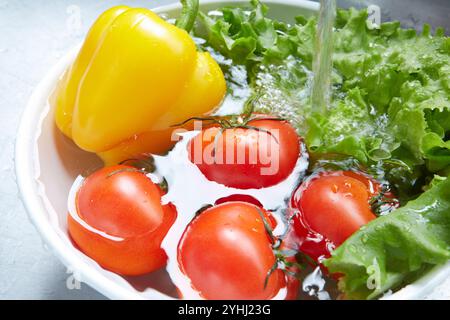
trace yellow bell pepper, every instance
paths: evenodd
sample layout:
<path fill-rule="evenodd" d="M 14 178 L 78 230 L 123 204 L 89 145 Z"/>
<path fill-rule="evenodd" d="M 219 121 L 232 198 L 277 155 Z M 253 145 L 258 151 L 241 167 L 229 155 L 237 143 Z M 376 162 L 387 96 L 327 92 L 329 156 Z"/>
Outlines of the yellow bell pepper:
<path fill-rule="evenodd" d="M 226 85 L 222 71 L 209 53 L 197 51 L 194 41 L 187 32 L 165 21 L 150 10 L 117 6 L 103 13 L 93 25 L 76 59 L 61 79 L 52 99 L 56 109 L 55 119 L 58 128 L 81 148 L 96 153 L 109 165 L 145 153 L 161 153 L 167 151 L 174 143 L 171 139 L 172 126 L 191 117 L 203 115 L 211 112 L 219 105 L 225 95 Z"/>

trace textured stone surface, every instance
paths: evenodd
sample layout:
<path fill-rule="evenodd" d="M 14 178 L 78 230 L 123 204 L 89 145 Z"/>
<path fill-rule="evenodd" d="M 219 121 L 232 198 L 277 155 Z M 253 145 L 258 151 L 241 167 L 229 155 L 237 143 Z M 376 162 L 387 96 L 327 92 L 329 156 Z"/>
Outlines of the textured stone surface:
<path fill-rule="evenodd" d="M 80 290 L 68 290 L 66 284 L 68 276 L 66 268 L 45 248 L 38 234 L 29 221 L 19 198 L 14 176 L 14 164 L 13 153 L 15 136 L 21 113 L 33 89 L 51 66 L 72 46 L 81 41 L 86 31 L 97 16 L 108 7 L 120 3 L 132 5 L 153 7 L 174 2 L 173 0 L 122 1 L 114 0 L 109 1 L 69 0 L 50 1 L 38 0 L 0 0 L 0 182 L 0 299 L 103 299 L 104 297 L 83 283 Z M 450 8 L 442 10 L 446 0 L 428 1 L 427 9 L 422 14 L 420 21 L 433 21 L 433 17 L 438 17 L 448 24 Z M 449 298 L 450 281 L 440 286 L 430 298 Z M 374 1 L 381 4 L 384 13 L 386 10 L 385 1 Z M 408 17 L 398 4 L 395 10 Z M 411 0 L 411 3 L 419 3 L 415 0 Z M 393 10 L 390 15 L 395 18 Z M 404 3 L 408 1 L 397 1 Z"/>
<path fill-rule="evenodd" d="M 20 116 L 33 89 L 51 66 L 71 47 L 80 42 L 91 24 L 100 13 L 109 7 L 121 3 L 136 6 L 148 6 L 153 7 L 174 2 L 173 0 L 130 1 L 107 1 L 71 0 L 49 1 L 40 0 L 18 1 L 0 0 L 0 155 L 0 299 L 103 299 L 104 297 L 83 283 L 80 290 L 67 290 L 66 282 L 68 277 L 67 270 L 52 253 L 46 250 L 38 233 L 30 222 L 20 201 L 14 175 L 14 163 L 13 154 L 15 137 Z"/>

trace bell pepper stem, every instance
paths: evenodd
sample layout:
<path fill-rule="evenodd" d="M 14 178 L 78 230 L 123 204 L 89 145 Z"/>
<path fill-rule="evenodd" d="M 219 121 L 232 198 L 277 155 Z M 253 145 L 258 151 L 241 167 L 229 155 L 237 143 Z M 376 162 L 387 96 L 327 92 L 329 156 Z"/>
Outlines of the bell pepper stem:
<path fill-rule="evenodd" d="M 194 25 L 199 9 L 199 0 L 181 0 L 182 6 L 182 10 L 180 16 L 176 21 L 176 26 L 185 30 L 189 33 L 191 31 Z"/>

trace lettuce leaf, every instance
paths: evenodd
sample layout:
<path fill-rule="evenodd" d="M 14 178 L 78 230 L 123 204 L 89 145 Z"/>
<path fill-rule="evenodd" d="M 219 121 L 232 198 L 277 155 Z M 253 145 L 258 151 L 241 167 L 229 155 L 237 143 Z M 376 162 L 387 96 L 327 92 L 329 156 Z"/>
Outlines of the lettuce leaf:
<path fill-rule="evenodd" d="M 212 17 L 204 13 L 200 13 L 200 19 L 206 30 L 206 35 L 204 35 L 207 40 L 209 45 L 227 57 L 232 59 L 236 63 L 251 65 L 264 61 L 266 63 L 275 61 L 280 62 L 295 51 L 297 46 L 292 40 L 291 29 L 287 24 L 266 18 L 267 7 L 258 1 L 251 0 L 252 10 L 234 7 L 228 7 L 222 8 L 220 17 Z"/>
<path fill-rule="evenodd" d="M 366 24 L 367 15 L 366 11 L 349 10 L 338 10 L 334 66 L 343 76 L 343 91 L 356 88 L 366 93 L 364 99 L 378 118 L 387 115 L 385 127 L 373 126 L 373 135 L 385 142 L 381 144 L 384 154 L 391 154 L 400 147 L 408 153 L 395 153 L 398 159 L 417 165 L 426 163 L 430 172 L 436 172 L 450 165 L 449 151 L 447 142 L 449 129 L 448 123 L 442 126 L 433 121 L 448 113 L 450 102 L 449 80 L 450 76 L 450 61 L 449 38 L 445 37 L 442 29 L 438 29 L 435 35 L 431 36 L 429 26 L 425 26 L 422 34 L 416 35 L 415 31 L 401 29 L 398 22 L 383 23 L 379 29 L 369 29 Z M 369 153 L 368 148 L 360 148 L 359 152 Z M 360 133 L 357 129 L 353 135 L 358 137 Z M 383 135 L 376 130 L 381 130 L 387 134 Z M 409 159 L 403 159 L 403 154 Z M 333 146 L 327 145 L 325 149 Z"/>
<path fill-rule="evenodd" d="M 361 299 L 378 297 L 389 289 L 394 289 L 415 278 L 434 265 L 445 263 L 450 257 L 450 178 L 442 180 L 442 178 L 433 180 L 432 186 L 415 200 L 389 214 L 372 221 L 348 239 L 332 253 L 332 257 L 324 261 L 324 265 L 333 273 L 337 272 L 343 274 L 339 281 L 339 286 L 345 293 L 348 298 Z"/>
<path fill-rule="evenodd" d="M 363 163 L 367 163 L 371 159 L 376 161 L 390 158 L 391 154 L 386 146 L 386 142 L 390 141 L 390 146 L 395 146 L 394 142 L 385 132 L 385 122 L 379 121 L 381 119 L 371 115 L 369 111 L 369 107 L 364 98 L 364 92 L 357 87 L 350 89 L 342 100 L 336 100 L 326 115 L 313 114 L 309 118 L 309 127 L 305 134 L 307 143 L 310 150 L 317 153 L 333 153 L 350 155 Z"/>

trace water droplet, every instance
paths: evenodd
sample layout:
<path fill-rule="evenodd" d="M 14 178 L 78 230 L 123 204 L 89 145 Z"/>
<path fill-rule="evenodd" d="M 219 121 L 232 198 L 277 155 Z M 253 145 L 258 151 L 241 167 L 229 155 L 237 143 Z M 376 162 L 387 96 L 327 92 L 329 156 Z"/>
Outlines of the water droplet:
<path fill-rule="evenodd" d="M 353 194 L 351 193 L 346 193 L 345 192 L 344 197 L 348 198 L 352 198 L 353 196 Z"/>
<path fill-rule="evenodd" d="M 368 242 L 369 238 L 370 237 L 366 234 L 363 234 L 361 238 L 361 242 L 362 240 L 363 244 L 366 244 Z"/>

